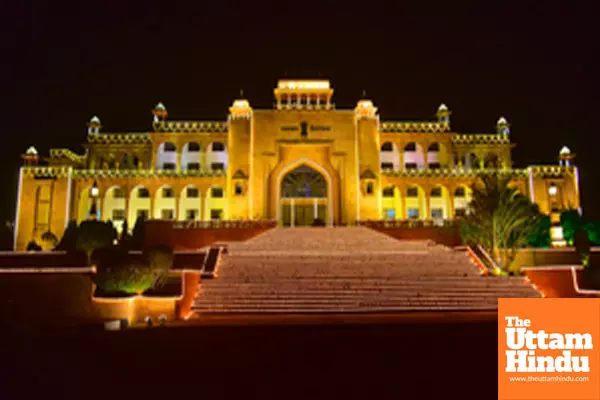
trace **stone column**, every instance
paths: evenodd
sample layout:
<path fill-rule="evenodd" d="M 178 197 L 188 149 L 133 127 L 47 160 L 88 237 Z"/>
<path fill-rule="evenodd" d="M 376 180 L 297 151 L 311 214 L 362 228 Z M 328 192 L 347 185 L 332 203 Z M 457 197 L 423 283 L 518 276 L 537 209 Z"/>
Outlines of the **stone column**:
<path fill-rule="evenodd" d="M 314 219 L 317 219 L 318 217 L 318 203 L 316 197 L 314 200 Z"/>
<path fill-rule="evenodd" d="M 291 227 L 294 227 L 295 225 L 295 207 L 294 200 L 292 197 L 291 201 L 291 205 L 290 206 L 291 210 L 290 214 L 291 222 L 290 220 Z"/>
<path fill-rule="evenodd" d="M 400 145 L 402 144 L 397 144 L 399 155 L 399 162 L 400 170 L 404 170 L 404 146 Z"/>
<path fill-rule="evenodd" d="M 455 214 L 454 205 L 454 193 L 453 193 L 449 191 L 448 202 L 449 200 L 448 209 L 448 214 L 447 218 L 450 219 L 456 218 L 455 217 L 454 212 Z"/>

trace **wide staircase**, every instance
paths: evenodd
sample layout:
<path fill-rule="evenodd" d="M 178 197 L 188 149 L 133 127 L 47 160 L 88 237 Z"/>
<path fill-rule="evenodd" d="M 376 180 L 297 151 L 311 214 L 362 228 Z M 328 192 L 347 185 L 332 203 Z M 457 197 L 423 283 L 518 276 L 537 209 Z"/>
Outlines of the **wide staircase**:
<path fill-rule="evenodd" d="M 209 313 L 322 313 L 373 312 L 497 310 L 497 298 L 541 297 L 539 293 L 521 277 L 482 277 L 465 251 L 454 250 L 426 241 L 400 241 L 365 227 L 342 228 L 274 228 L 246 242 L 229 244 L 228 253 L 220 260 L 213 279 L 201 281 L 192 309 L 196 316 Z"/>

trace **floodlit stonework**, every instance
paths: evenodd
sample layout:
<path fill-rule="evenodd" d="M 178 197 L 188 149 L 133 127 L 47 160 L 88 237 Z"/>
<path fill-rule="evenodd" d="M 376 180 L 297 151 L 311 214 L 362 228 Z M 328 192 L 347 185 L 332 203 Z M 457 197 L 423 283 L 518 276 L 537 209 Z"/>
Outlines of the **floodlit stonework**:
<path fill-rule="evenodd" d="M 333 101 L 333 90 L 327 80 L 281 80 L 274 91 L 275 101 L 271 109 L 254 109 L 248 99 L 234 99 L 226 119 L 219 121 L 178 121 L 168 119 L 167 107 L 160 102 L 153 110 L 154 118 L 151 131 L 132 133 L 104 133 L 100 118 L 95 116 L 89 121 L 85 152 L 81 155 L 67 149 L 51 149 L 48 157 L 41 157 L 33 146 L 23 154 L 25 165 L 20 169 L 15 229 L 15 250 L 23 250 L 29 241 L 50 230 L 60 238 L 69 220 L 86 220 L 94 202 L 102 220 L 112 220 L 119 231 L 126 219 L 130 230 L 140 214 L 156 219 L 209 221 L 214 220 L 276 220 L 283 226 L 311 225 L 317 217 L 328 225 L 352 225 L 361 220 L 398 219 L 452 219 L 464 213 L 470 195 L 468 187 L 480 173 L 494 171 L 513 175 L 515 184 L 547 213 L 556 208 L 579 207 L 578 174 L 569 148 L 561 149 L 559 164 L 514 169 L 511 158 L 510 126 L 505 118 L 498 118 L 496 133 L 466 134 L 452 131 L 448 106 L 441 104 L 431 121 L 382 121 L 372 99 L 360 99 L 354 109 L 337 109 Z"/>

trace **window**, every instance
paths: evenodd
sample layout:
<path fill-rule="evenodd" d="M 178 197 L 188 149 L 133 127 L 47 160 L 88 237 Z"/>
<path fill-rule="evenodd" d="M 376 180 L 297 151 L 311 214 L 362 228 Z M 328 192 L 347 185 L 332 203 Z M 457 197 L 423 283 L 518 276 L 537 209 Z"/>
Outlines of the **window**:
<path fill-rule="evenodd" d="M 455 191 L 455 197 L 457 197 L 461 198 L 465 197 L 465 188 L 463 187 L 458 187 Z"/>
<path fill-rule="evenodd" d="M 418 188 L 416 187 L 409 187 L 407 190 L 407 197 L 418 197 Z"/>
<path fill-rule="evenodd" d="M 174 216 L 174 211 L 171 209 L 162 209 L 161 212 L 161 219 L 170 220 L 172 220 Z"/>
<path fill-rule="evenodd" d="M 238 196 L 243 194 L 243 187 L 241 183 L 236 183 L 235 186 L 235 195 L 239 195 Z"/>
<path fill-rule="evenodd" d="M 220 209 L 211 209 L 210 216 L 211 216 L 211 220 L 221 220 L 222 218 L 222 210 Z"/>
<path fill-rule="evenodd" d="M 187 209 L 185 213 L 185 216 L 186 220 L 196 220 L 199 213 L 198 214 L 198 209 Z"/>
<path fill-rule="evenodd" d="M 175 163 L 168 162 L 164 162 L 166 163 L 163 163 L 163 170 L 175 170 L 176 168 L 176 167 Z"/>
<path fill-rule="evenodd" d="M 435 163 L 429 163 L 429 169 L 439 169 L 441 168 L 441 164 L 437 162 L 433 162 Z"/>
<path fill-rule="evenodd" d="M 215 142 L 213 143 L 212 144 L 212 151 L 215 152 L 221 152 L 225 150 L 225 147 L 223 143 L 219 142 Z"/>
<path fill-rule="evenodd" d="M 443 217 L 443 209 L 441 208 L 432 208 L 431 211 L 431 217 L 434 219 L 442 219 Z"/>
<path fill-rule="evenodd" d="M 48 185 L 38 186 L 36 193 L 35 223 L 35 229 L 44 230 L 48 228 L 50 224 L 51 214 L 51 200 L 52 196 L 51 187 Z"/>
<path fill-rule="evenodd" d="M 138 198 L 149 198 L 150 196 L 148 189 L 144 188 L 139 188 L 138 191 Z"/>
<path fill-rule="evenodd" d="M 433 188 L 431 191 L 430 197 L 435 197 L 437 198 L 442 197 L 442 189 L 439 187 L 435 187 L 437 188 Z"/>
<path fill-rule="evenodd" d="M 391 208 L 387 209 L 384 209 L 383 211 L 385 220 L 386 219 L 391 219 L 391 220 L 395 219 L 395 209 Z"/>
<path fill-rule="evenodd" d="M 214 198 L 223 198 L 223 189 L 219 187 L 214 187 L 212 188 L 211 189 L 211 197 Z"/>
<path fill-rule="evenodd" d="M 373 184 L 372 182 L 368 182 L 366 186 L 366 194 L 368 195 L 372 195 L 373 193 Z"/>
<path fill-rule="evenodd" d="M 120 221 L 125 220 L 125 210 L 123 209 L 114 209 L 112 212 L 112 220 L 115 221 Z"/>
<path fill-rule="evenodd" d="M 162 197 L 165 198 L 173 198 L 174 196 L 174 194 L 173 189 L 169 187 L 166 187 L 162 189 Z"/>
<path fill-rule="evenodd" d="M 405 163 L 405 169 L 417 169 L 417 163 L 416 163 L 408 162 L 410 163 Z"/>
<path fill-rule="evenodd" d="M 393 170 L 394 168 L 394 167 L 393 163 L 386 162 L 382 162 L 384 163 L 381 163 L 381 169 L 384 170 Z"/>
<path fill-rule="evenodd" d="M 199 192 L 198 188 L 192 187 L 187 187 L 186 190 L 186 197 L 189 198 L 198 198 L 199 196 Z"/>
<path fill-rule="evenodd" d="M 165 142 L 163 145 L 163 151 L 166 152 L 175 152 L 176 150 L 176 148 L 174 144 L 169 142 Z"/>
<path fill-rule="evenodd" d="M 136 214 L 136 218 L 143 218 L 144 220 L 148 219 L 149 211 L 150 210 L 143 209 L 139 209 Z"/>
<path fill-rule="evenodd" d="M 225 169 L 224 164 L 225 163 L 219 162 L 217 163 L 211 163 L 211 169 L 214 171 L 222 171 Z"/>
<path fill-rule="evenodd" d="M 428 152 L 439 152 L 440 148 L 439 147 L 439 143 L 435 142 L 431 144 L 430 144 L 428 148 Z"/>
<path fill-rule="evenodd" d="M 466 214 L 466 209 L 464 208 L 456 208 L 455 211 L 455 217 L 458 218 L 464 217 Z"/>
<path fill-rule="evenodd" d="M 381 151 L 384 152 L 389 152 L 393 151 L 393 144 L 390 142 L 385 142 L 381 147 Z"/>
<path fill-rule="evenodd" d="M 198 143 L 194 142 L 189 142 L 187 146 L 187 151 L 190 152 L 198 152 L 200 151 L 200 147 Z"/>
<path fill-rule="evenodd" d="M 388 197 L 386 198 L 394 197 L 394 187 L 387 187 L 383 189 L 383 197 Z"/>
<path fill-rule="evenodd" d="M 419 209 L 417 208 L 410 208 L 407 210 L 408 218 L 411 219 L 418 219 L 419 217 Z"/>
<path fill-rule="evenodd" d="M 188 163 L 187 165 L 187 169 L 190 170 L 200 170 L 200 163 L 194 162 L 192 163 Z"/>
<path fill-rule="evenodd" d="M 113 191 L 113 198 L 124 198 L 125 196 L 124 191 L 120 188 L 114 188 Z"/>
<path fill-rule="evenodd" d="M 415 142 L 411 142 L 407 144 L 404 149 L 405 152 L 415 152 L 416 150 L 416 146 Z"/>

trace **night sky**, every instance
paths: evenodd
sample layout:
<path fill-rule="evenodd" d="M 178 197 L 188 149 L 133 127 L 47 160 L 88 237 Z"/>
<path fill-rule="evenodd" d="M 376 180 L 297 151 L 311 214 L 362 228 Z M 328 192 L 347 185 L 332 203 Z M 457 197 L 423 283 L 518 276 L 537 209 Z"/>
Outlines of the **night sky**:
<path fill-rule="evenodd" d="M 254 108 L 272 108 L 272 91 L 278 78 L 328 78 L 333 83 L 336 107 L 354 107 L 364 89 L 379 108 L 382 118 L 431 119 L 442 101 L 452 110 L 452 130 L 467 133 L 492 133 L 499 116 L 504 115 L 512 125 L 513 155 L 516 166 L 557 163 L 558 150 L 566 144 L 577 154 L 576 163 L 580 168 L 584 215 L 597 217 L 600 194 L 595 144 L 598 133 L 597 95 L 592 93 L 598 86 L 598 39 L 594 9 L 574 8 L 570 2 L 538 2 L 543 8 L 510 8 L 499 1 L 466 9 L 449 2 L 444 8 L 425 1 L 421 10 L 383 8 L 372 2 L 343 3 L 344 7 L 328 8 L 322 4 L 276 2 L 264 7 L 252 2 L 230 3 L 200 1 L 196 9 L 177 7 L 171 2 L 146 2 L 124 6 L 122 2 L 92 2 L 58 5 L 54 2 L 27 3 L 13 0 L 4 2 L 0 16 L 2 77 L 0 81 L 2 151 L 5 162 L 1 180 L 3 192 L 0 214 L 2 220 L 13 218 L 20 156 L 30 144 L 46 155 L 50 147 L 68 147 L 81 154 L 88 120 L 97 113 L 107 132 L 150 131 L 153 107 L 160 100 L 168 107 L 170 119 L 225 119 L 229 105 L 242 89 Z"/>

